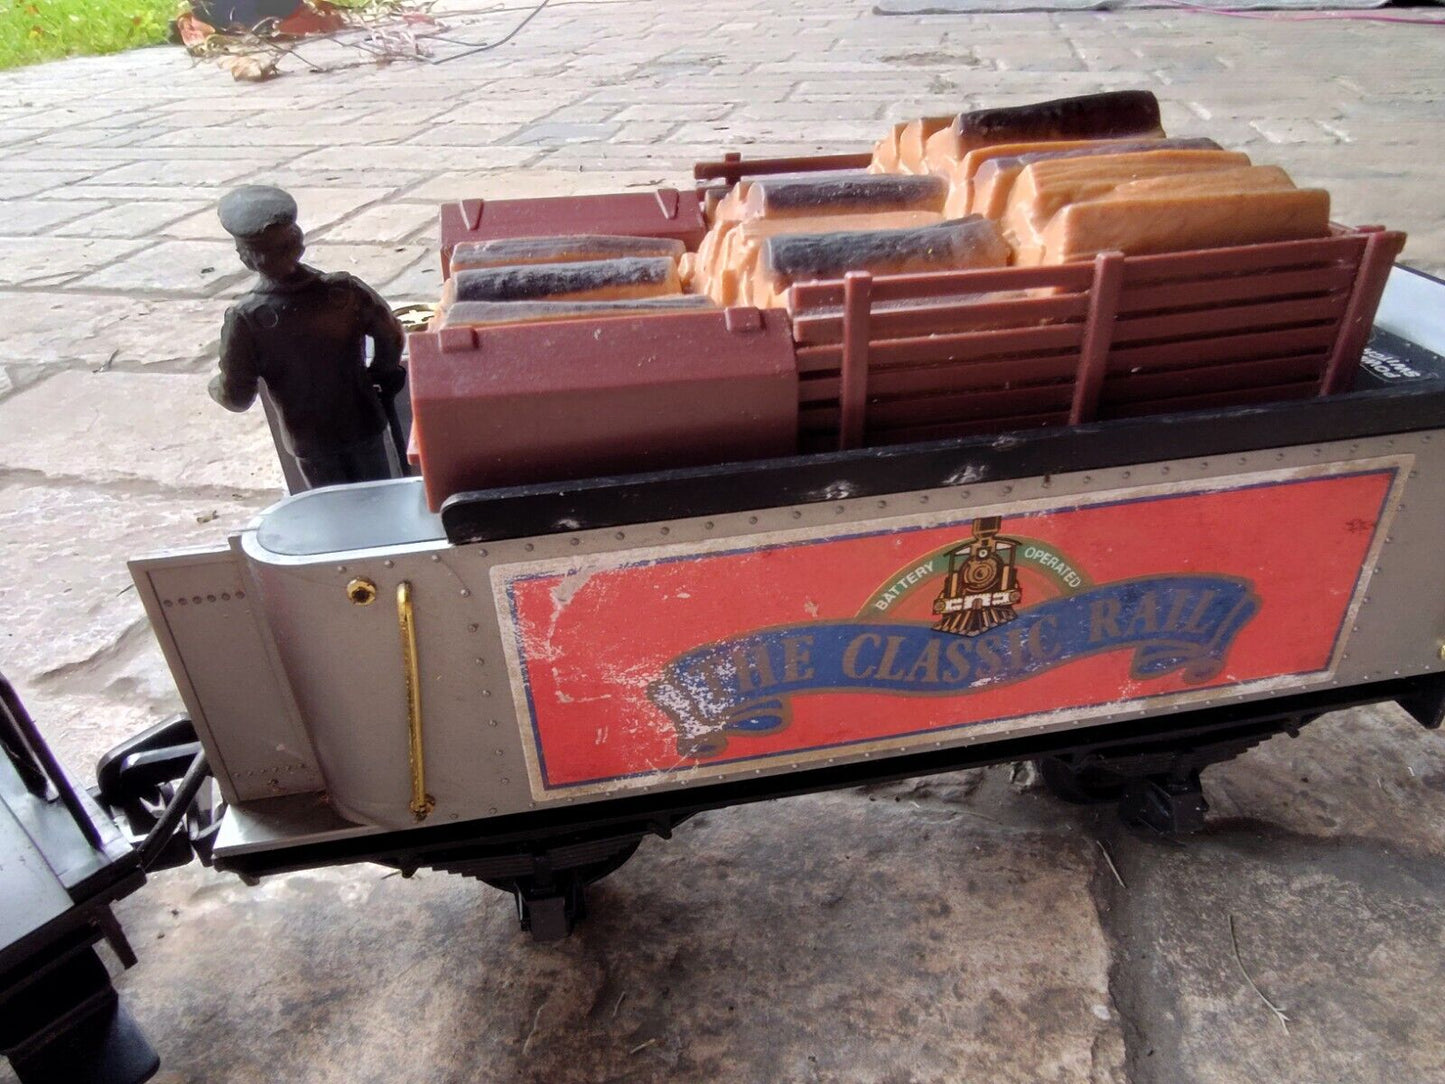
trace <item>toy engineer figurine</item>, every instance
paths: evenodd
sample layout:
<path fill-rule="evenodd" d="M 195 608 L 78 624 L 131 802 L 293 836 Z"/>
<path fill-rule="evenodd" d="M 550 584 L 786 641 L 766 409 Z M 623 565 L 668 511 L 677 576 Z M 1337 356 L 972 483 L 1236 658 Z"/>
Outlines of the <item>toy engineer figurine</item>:
<path fill-rule="evenodd" d="M 286 443 L 310 487 L 394 477 L 383 433 L 394 414 L 390 401 L 404 386 L 406 375 L 400 361 L 404 338 L 402 327 L 384 300 L 366 284 L 347 273 L 322 273 L 300 262 L 305 247 L 294 198 L 278 188 L 252 185 L 229 192 L 217 207 L 221 224 L 235 239 L 240 262 L 260 276 L 257 285 L 226 312 L 221 336 L 220 371 L 209 384 L 210 396 L 229 411 L 246 411 L 255 400 L 262 380 L 278 413 Z M 365 338 L 373 341 L 373 362 L 366 365 Z M 405 447 L 397 447 L 398 459 L 405 457 Z"/>

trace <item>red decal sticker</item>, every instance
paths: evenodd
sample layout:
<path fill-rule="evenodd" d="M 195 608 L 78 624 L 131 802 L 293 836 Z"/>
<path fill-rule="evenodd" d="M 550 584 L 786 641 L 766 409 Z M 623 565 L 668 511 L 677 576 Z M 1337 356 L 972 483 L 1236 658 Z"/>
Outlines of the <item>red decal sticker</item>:
<path fill-rule="evenodd" d="M 529 732 L 533 790 L 540 796 L 663 782 L 678 772 L 718 777 L 757 768 L 938 744 L 994 733 L 1062 726 L 1077 718 L 1201 701 L 1221 687 L 1298 686 L 1324 679 L 1335 664 L 1403 473 L 1401 460 L 1388 460 L 966 510 L 497 567 L 493 575 L 519 713 Z"/>

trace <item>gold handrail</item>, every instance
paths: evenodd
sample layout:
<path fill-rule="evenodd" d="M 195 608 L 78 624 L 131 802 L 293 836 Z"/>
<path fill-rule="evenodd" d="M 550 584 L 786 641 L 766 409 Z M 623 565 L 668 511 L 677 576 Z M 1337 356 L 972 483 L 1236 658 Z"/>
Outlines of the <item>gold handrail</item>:
<path fill-rule="evenodd" d="M 426 792 L 424 755 L 422 735 L 421 690 L 417 651 L 411 584 L 403 580 L 397 587 L 396 603 L 402 650 L 408 715 L 409 759 L 412 795 L 410 811 L 418 821 L 424 820 L 435 807 L 435 800 Z"/>

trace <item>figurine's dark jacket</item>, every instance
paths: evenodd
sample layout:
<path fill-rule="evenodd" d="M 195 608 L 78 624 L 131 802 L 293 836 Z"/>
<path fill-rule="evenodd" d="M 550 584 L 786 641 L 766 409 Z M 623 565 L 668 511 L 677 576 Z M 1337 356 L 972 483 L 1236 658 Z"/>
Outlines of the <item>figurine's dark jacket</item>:
<path fill-rule="evenodd" d="M 230 410 L 245 410 L 254 400 L 262 380 L 278 410 L 291 452 L 302 458 L 333 454 L 374 437 L 387 427 L 386 415 L 374 385 L 390 396 L 400 389 L 406 377 L 400 363 L 404 336 L 401 326 L 383 299 L 368 286 L 348 273 L 322 273 L 305 266 L 294 281 L 282 284 L 265 280 L 231 307 L 225 315 L 221 338 L 219 401 Z M 369 369 L 365 362 L 365 338 L 374 339 L 374 357 Z"/>

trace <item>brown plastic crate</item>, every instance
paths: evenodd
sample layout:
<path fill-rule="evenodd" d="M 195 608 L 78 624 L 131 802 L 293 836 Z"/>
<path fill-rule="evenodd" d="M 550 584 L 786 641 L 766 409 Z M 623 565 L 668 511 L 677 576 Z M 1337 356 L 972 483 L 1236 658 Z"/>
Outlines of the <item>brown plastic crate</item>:
<path fill-rule="evenodd" d="M 429 507 L 436 511 L 449 495 L 466 490 L 788 455 L 797 448 L 797 380 L 789 324 L 782 310 L 734 309 L 480 328 L 461 327 L 411 334 L 409 341 L 414 461 L 421 465 Z"/>
<path fill-rule="evenodd" d="M 803 451 L 843 448 L 1295 398 L 1348 390 L 1391 265 L 1404 243 L 1404 234 L 1376 228 L 1338 228 L 1330 238 L 1136 257 L 1108 253 L 1087 264 L 878 277 L 862 273 L 793 287 L 788 298 L 798 348 L 800 431 Z"/>

